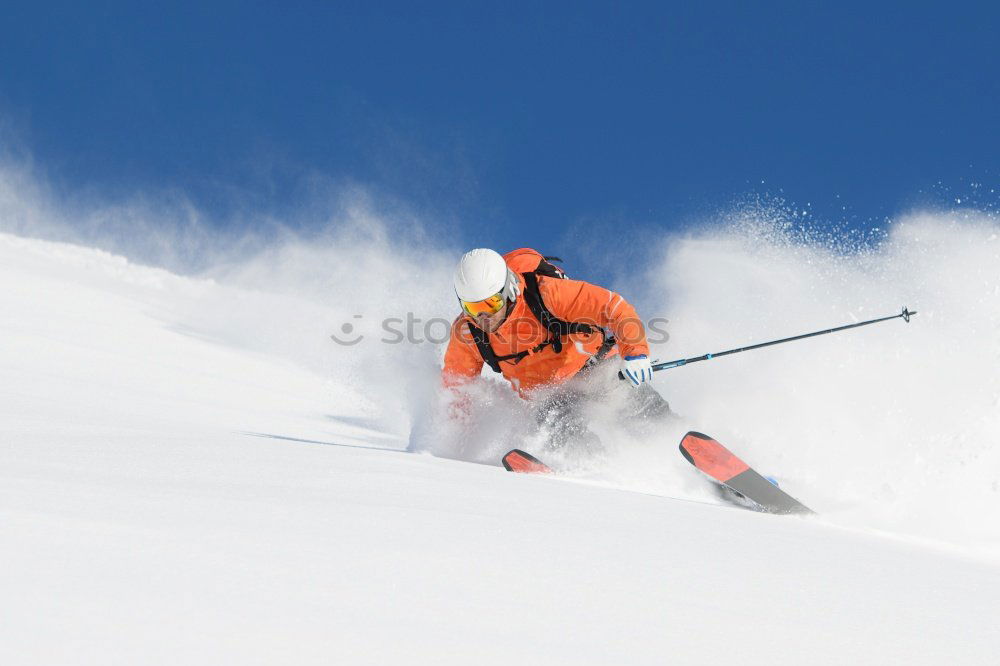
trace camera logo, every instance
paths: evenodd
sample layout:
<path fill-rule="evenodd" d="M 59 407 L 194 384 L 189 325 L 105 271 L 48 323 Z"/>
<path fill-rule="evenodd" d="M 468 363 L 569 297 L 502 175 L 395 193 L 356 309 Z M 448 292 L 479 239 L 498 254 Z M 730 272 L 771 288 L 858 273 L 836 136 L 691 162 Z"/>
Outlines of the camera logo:
<path fill-rule="evenodd" d="M 345 322 L 340 326 L 340 331 L 343 338 L 336 333 L 331 334 L 331 338 L 337 343 L 344 346 L 352 346 L 360 342 L 365 337 L 360 333 L 351 339 L 354 333 L 355 327 L 351 322 Z M 355 319 L 361 319 L 363 315 L 357 314 L 352 316 Z"/>

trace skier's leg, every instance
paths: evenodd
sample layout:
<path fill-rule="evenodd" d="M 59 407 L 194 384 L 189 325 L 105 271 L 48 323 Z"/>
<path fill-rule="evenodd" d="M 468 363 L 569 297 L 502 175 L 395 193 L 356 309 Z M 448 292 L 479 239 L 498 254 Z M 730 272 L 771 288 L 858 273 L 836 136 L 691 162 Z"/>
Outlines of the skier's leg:
<path fill-rule="evenodd" d="M 677 416 L 670 408 L 669 403 L 654 389 L 648 384 L 643 384 L 638 387 L 629 386 L 624 381 L 618 390 L 625 393 L 624 404 L 618 414 L 621 421 L 629 431 L 636 435 L 645 435 L 666 424 Z"/>
<path fill-rule="evenodd" d="M 542 401 L 535 411 L 536 420 L 548 437 L 548 448 L 552 450 L 564 450 L 569 453 L 584 452 L 588 453 L 600 450 L 601 446 L 599 438 L 588 428 L 583 408 L 585 401 L 583 394 L 569 389 L 563 389 L 556 392 Z"/>
<path fill-rule="evenodd" d="M 661 396 L 653 387 L 646 383 L 636 387 L 626 387 L 631 397 L 629 408 L 633 417 L 642 420 L 663 420 L 677 416 L 670 408 L 668 401 Z"/>

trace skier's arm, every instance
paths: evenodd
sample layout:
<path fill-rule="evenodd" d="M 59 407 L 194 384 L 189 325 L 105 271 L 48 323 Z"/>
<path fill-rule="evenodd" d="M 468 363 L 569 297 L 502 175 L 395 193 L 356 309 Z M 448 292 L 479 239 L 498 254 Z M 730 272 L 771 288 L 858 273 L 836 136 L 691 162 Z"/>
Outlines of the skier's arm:
<path fill-rule="evenodd" d="M 442 384 L 448 391 L 448 415 L 455 422 L 465 422 L 472 413 L 473 408 L 471 396 L 459 387 L 471 381 L 480 375 L 484 362 L 479 353 L 464 322 L 464 318 L 460 316 L 453 324 L 442 370 Z"/>
<path fill-rule="evenodd" d="M 460 317 L 452 324 L 449 342 L 445 354 L 442 372 L 442 380 L 445 386 L 452 387 L 465 383 L 480 375 L 484 362 L 469 333 L 464 317 Z"/>
<path fill-rule="evenodd" d="M 587 323 L 612 330 L 622 356 L 648 355 L 649 351 L 644 327 L 633 306 L 616 292 L 583 281 L 571 280 L 547 279 L 541 287 L 545 302 L 554 315 L 566 321 Z"/>

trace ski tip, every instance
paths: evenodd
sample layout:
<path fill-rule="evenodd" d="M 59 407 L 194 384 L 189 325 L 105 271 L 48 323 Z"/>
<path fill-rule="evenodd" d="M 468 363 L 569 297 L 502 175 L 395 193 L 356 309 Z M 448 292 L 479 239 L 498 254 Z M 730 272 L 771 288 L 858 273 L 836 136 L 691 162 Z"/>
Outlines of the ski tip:
<path fill-rule="evenodd" d="M 507 471 L 521 473 L 551 473 L 552 469 L 527 452 L 517 449 L 513 449 L 504 455 L 501 462 Z"/>
<path fill-rule="evenodd" d="M 702 433 L 695 431 L 689 431 L 682 437 L 678 448 L 685 459 L 691 464 L 697 466 L 697 465 L 691 453 L 685 445 L 690 439 L 706 441 L 714 441 L 712 438 Z"/>
<path fill-rule="evenodd" d="M 724 483 L 733 477 L 747 470 L 749 466 L 714 439 L 702 433 L 690 431 L 682 439 L 679 446 L 680 451 L 686 460 L 695 467 L 717 480 Z"/>

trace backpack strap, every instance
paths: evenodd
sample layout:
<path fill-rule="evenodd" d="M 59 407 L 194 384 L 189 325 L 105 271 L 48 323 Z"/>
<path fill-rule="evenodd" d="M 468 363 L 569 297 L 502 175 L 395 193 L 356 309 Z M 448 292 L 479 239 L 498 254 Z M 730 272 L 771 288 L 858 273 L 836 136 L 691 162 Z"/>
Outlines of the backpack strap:
<path fill-rule="evenodd" d="M 551 345 L 557 354 L 562 352 L 562 338 L 570 334 L 577 333 L 591 334 L 599 330 L 604 338 L 603 344 L 585 366 L 586 368 L 603 359 L 615 344 L 615 338 L 602 328 L 578 322 L 568 322 L 558 318 L 546 306 L 539 290 L 538 273 L 549 277 L 566 278 L 557 267 L 551 267 L 560 273 L 551 277 L 540 271 L 523 273 L 525 288 L 522 293 L 526 304 L 533 315 L 550 334 L 549 338 L 533 348 L 513 354 L 501 356 L 496 355 L 489 343 L 487 333 L 471 322 L 467 322 L 468 328 L 484 362 L 496 373 L 501 373 L 500 362 L 511 361 L 515 364 L 528 355 L 536 353 Z"/>
<path fill-rule="evenodd" d="M 534 273 L 522 273 L 525 280 L 525 288 L 523 294 L 526 304 L 536 318 L 550 333 L 550 342 L 557 354 L 562 351 L 562 338 L 573 333 L 579 333 L 590 334 L 595 332 L 595 328 L 588 324 L 564 321 L 556 317 L 548 308 L 541 297 L 538 280 L 538 275 Z M 603 333 L 603 329 L 599 329 Z"/>
<path fill-rule="evenodd" d="M 559 267 L 550 262 L 549 260 L 556 261 L 562 261 L 558 257 L 544 256 L 539 262 L 538 266 L 533 272 L 533 274 L 562 279 L 567 279 L 566 273 Z"/>
<path fill-rule="evenodd" d="M 467 323 L 469 331 L 478 350 L 485 363 L 496 373 L 500 373 L 499 359 L 493 350 L 484 331 L 469 321 Z"/>
<path fill-rule="evenodd" d="M 495 373 L 501 373 L 500 362 L 511 361 L 515 364 L 528 355 L 539 352 L 551 343 L 551 339 L 543 342 L 531 349 L 507 355 L 499 356 L 494 352 L 488 340 L 487 333 L 470 321 L 466 324 L 483 359 Z"/>

